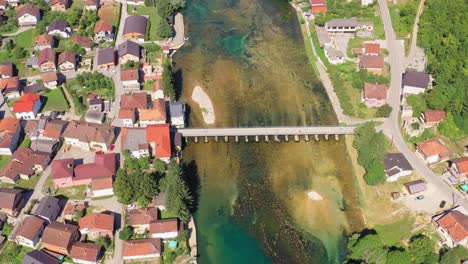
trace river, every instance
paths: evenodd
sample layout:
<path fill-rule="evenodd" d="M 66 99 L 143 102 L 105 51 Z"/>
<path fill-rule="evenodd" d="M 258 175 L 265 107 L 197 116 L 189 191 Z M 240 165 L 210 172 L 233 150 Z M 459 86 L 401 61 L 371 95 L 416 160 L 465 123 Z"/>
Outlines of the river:
<path fill-rule="evenodd" d="M 364 227 L 351 167 L 343 139 L 326 141 L 322 138 L 320 142 L 253 143 L 251 138 L 249 143 L 188 143 L 184 151 L 184 160 L 189 180 L 199 185 L 196 194 L 198 198 L 195 218 L 197 226 L 200 263 L 340 263 L 345 253 L 345 234 Z M 309 125 L 314 124 L 336 124 L 337 120 L 324 89 L 307 60 L 299 23 L 291 6 L 284 0 L 194 0 L 188 2 L 184 15 L 189 41 L 174 57 L 177 85 L 182 91 L 181 99 L 189 104 L 189 125 L 195 127 L 204 126 L 200 108 L 190 98 L 195 86 L 200 85 L 211 98 L 215 110 L 217 126 Z M 307 194 L 312 190 L 323 196 L 323 200 L 311 200 Z"/>

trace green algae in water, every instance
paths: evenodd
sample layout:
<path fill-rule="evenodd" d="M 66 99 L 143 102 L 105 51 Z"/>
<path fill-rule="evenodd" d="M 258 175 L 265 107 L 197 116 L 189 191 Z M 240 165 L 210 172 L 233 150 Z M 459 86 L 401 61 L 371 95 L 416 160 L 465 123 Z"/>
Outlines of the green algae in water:
<path fill-rule="evenodd" d="M 234 34 L 226 37 L 221 40 L 222 47 L 233 56 L 238 57 L 242 56 L 244 54 L 246 42 L 248 35 L 244 34 Z"/>

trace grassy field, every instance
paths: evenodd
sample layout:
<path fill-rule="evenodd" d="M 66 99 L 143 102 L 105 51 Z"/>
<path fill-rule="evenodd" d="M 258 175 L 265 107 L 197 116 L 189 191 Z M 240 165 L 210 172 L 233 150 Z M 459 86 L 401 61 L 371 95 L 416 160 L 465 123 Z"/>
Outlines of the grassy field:
<path fill-rule="evenodd" d="M 161 213 L 161 218 L 173 218 L 177 217 L 177 215 L 167 210 L 162 210 Z"/>
<path fill-rule="evenodd" d="M 0 170 L 1 170 L 6 166 L 8 162 L 11 158 L 11 156 L 5 155 L 0 155 Z"/>
<path fill-rule="evenodd" d="M 42 191 L 44 194 L 48 187 L 50 187 L 51 193 L 51 195 L 57 196 L 62 195 L 72 200 L 83 200 L 86 198 L 85 193 L 87 187 L 86 185 L 82 185 L 70 187 L 67 187 L 56 189 L 54 187 L 53 181 L 50 176 L 49 176 L 44 184 Z"/>
<path fill-rule="evenodd" d="M 57 88 L 57 89 L 51 91 L 47 93 L 44 93 L 43 96 L 47 98 L 46 99 L 44 107 L 43 106 L 43 111 L 65 111 L 69 110 L 69 106 L 61 88 Z"/>
<path fill-rule="evenodd" d="M 25 255 L 33 250 L 34 249 L 26 248 L 28 247 L 19 246 L 12 242 L 8 241 L 7 240 L 6 245 L 5 245 L 1 255 L 0 256 L 0 262 L 2 263 L 15 264 L 21 264 Z"/>
<path fill-rule="evenodd" d="M 31 144 L 31 139 L 27 138 L 26 138 L 21 142 L 20 147 L 25 147 L 29 148 Z"/>
<path fill-rule="evenodd" d="M 120 17 L 120 12 L 121 4 L 119 3 L 105 3 L 107 4 L 101 6 L 98 11 L 98 15 L 99 19 L 105 20 L 107 21 L 116 27 L 118 26 Z M 124 21 L 121 22 L 124 23 Z"/>
<path fill-rule="evenodd" d="M 83 9 L 84 7 L 84 1 L 82 0 L 73 0 L 70 9 L 74 8 L 75 9 Z"/>
<path fill-rule="evenodd" d="M 20 179 L 16 184 L 2 183 L 4 182 L 0 183 L 1 188 L 2 187 L 14 187 L 28 189 L 34 189 L 38 181 L 41 176 L 41 174 L 37 174 L 39 175 L 34 175 L 28 180 Z"/>
<path fill-rule="evenodd" d="M 149 39 L 147 40 L 160 40 L 160 39 L 157 34 L 159 29 L 158 28 L 161 18 L 158 14 L 157 11 L 156 7 L 136 6 L 132 6 L 128 5 L 127 7 L 127 11 L 129 15 L 141 15 L 148 16 L 149 18 L 149 25 L 147 29 Z"/>
<path fill-rule="evenodd" d="M 25 31 L 16 36 L 16 40 L 15 42 L 17 46 L 27 49 L 29 49 L 33 48 L 34 44 L 34 38 L 36 34 L 36 30 L 35 29 L 32 29 Z"/>

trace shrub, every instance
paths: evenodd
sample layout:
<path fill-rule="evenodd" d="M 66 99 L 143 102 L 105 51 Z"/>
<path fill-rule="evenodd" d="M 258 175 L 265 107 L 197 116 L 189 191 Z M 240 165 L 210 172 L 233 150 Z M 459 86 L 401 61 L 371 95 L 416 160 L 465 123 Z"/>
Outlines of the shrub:
<path fill-rule="evenodd" d="M 133 231 L 133 227 L 129 226 L 125 226 L 119 233 L 119 238 L 122 240 L 128 240 L 132 237 L 134 232 Z"/>

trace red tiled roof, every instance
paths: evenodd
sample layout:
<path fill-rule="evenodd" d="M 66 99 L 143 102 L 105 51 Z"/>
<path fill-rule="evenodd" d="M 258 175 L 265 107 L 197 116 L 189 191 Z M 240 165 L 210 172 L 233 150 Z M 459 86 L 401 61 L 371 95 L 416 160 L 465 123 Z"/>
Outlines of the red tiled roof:
<path fill-rule="evenodd" d="M 16 230 L 15 229 L 14 237 L 19 236 L 23 237 L 27 239 L 32 240 L 37 234 L 43 226 L 44 226 L 45 222 L 44 220 L 38 217 L 29 215 L 31 216 L 26 216 L 23 220 L 18 226 Z"/>
<path fill-rule="evenodd" d="M 428 122 L 432 123 L 433 122 L 439 122 L 446 119 L 446 115 L 445 111 L 437 110 L 426 110 L 422 112 L 424 119 L 426 123 Z"/>
<path fill-rule="evenodd" d="M 420 151 L 427 157 L 433 156 L 436 155 L 442 156 L 447 155 L 451 152 L 450 151 L 447 147 L 440 139 L 436 138 L 432 139 L 430 139 L 417 143 L 417 146 Z"/>
<path fill-rule="evenodd" d="M 69 178 L 73 177 L 74 160 L 73 158 L 69 158 L 67 159 L 55 160 L 52 162 L 51 173 L 51 179 Z"/>
<path fill-rule="evenodd" d="M 138 69 L 126 69 L 121 71 L 121 81 L 126 81 L 137 80 L 138 82 L 139 78 L 139 74 Z"/>
<path fill-rule="evenodd" d="M 364 46 L 365 54 L 379 54 L 380 52 L 380 44 L 374 43 L 365 43 Z"/>
<path fill-rule="evenodd" d="M 56 4 L 65 6 L 66 9 L 69 5 L 68 6 L 68 1 L 66 0 L 50 0 L 49 5 L 51 6 L 56 5 Z"/>
<path fill-rule="evenodd" d="M 76 242 L 77 243 L 73 244 L 70 252 L 70 258 L 75 259 L 92 262 L 97 262 L 102 247 L 103 246 L 92 243 Z"/>
<path fill-rule="evenodd" d="M 328 9 L 326 6 L 311 6 L 311 11 L 313 14 L 322 13 L 327 13 Z"/>
<path fill-rule="evenodd" d="M 58 79 L 56 72 L 52 71 L 50 72 L 46 72 L 41 74 L 41 78 L 44 83 L 53 82 L 53 81 L 57 81 Z"/>
<path fill-rule="evenodd" d="M 310 4 L 313 5 L 325 5 L 325 0 L 310 0 Z"/>
<path fill-rule="evenodd" d="M 124 241 L 123 244 L 123 250 L 122 257 L 142 256 L 154 254 L 161 254 L 162 248 L 162 244 L 161 239 L 157 238 L 148 238 L 144 239 L 141 239 Z"/>
<path fill-rule="evenodd" d="M 148 95 L 145 91 L 140 93 L 126 94 L 121 96 L 121 98 L 120 107 L 124 109 L 147 109 L 148 105 Z"/>
<path fill-rule="evenodd" d="M 60 120 L 50 120 L 50 121 L 46 123 L 45 128 L 43 134 L 44 137 L 52 138 L 55 139 L 59 139 L 61 136 L 64 128 L 67 124 L 67 122 Z"/>
<path fill-rule="evenodd" d="M 74 44 L 78 44 L 85 48 L 91 48 L 92 43 L 92 39 L 91 38 L 78 35 L 75 35 L 73 38 L 73 42 Z"/>
<path fill-rule="evenodd" d="M 91 187 L 92 191 L 104 190 L 113 188 L 113 182 L 112 177 L 109 177 L 105 178 L 101 178 L 93 179 L 91 183 Z"/>
<path fill-rule="evenodd" d="M 45 244 L 51 245 L 62 248 L 67 248 L 72 240 L 74 240 L 72 235 L 78 231 L 79 227 L 74 225 L 66 224 L 55 221 L 48 225 L 45 229 L 44 233 L 42 237 L 42 242 Z"/>
<path fill-rule="evenodd" d="M 82 217 L 79 221 L 79 225 L 80 229 L 88 228 L 89 229 L 93 230 L 95 229 L 108 231 L 113 232 L 114 230 L 114 216 L 109 214 L 99 213 L 93 213 Z"/>
<path fill-rule="evenodd" d="M 158 209 L 154 207 L 149 207 L 145 208 L 141 208 L 135 209 L 129 211 L 128 222 L 130 226 L 142 225 L 146 225 L 150 224 L 151 221 L 159 219 L 158 218 Z"/>
<path fill-rule="evenodd" d="M 140 115 L 139 113 L 140 120 L 146 120 L 163 121 L 165 122 L 167 118 L 166 113 L 165 99 L 158 99 L 153 102 L 153 108 L 151 109 L 144 109 L 140 110 Z"/>
<path fill-rule="evenodd" d="M 104 20 L 101 20 L 97 22 L 94 28 L 94 32 L 95 34 L 102 31 L 112 31 L 113 27 L 110 23 Z"/>
<path fill-rule="evenodd" d="M 437 222 L 449 235 L 455 242 L 460 242 L 468 236 L 468 217 L 462 213 L 458 211 L 451 211 L 437 221 Z"/>
<path fill-rule="evenodd" d="M 375 69 L 375 68 L 382 69 L 384 68 L 384 60 L 383 56 L 380 55 L 376 56 L 365 55 L 361 58 L 360 65 L 361 63 L 361 68 L 368 69 L 372 68 Z"/>
<path fill-rule="evenodd" d="M 122 107 L 119 111 L 118 116 L 119 119 L 131 119 L 135 118 L 135 111 L 130 109 L 122 109 Z"/>
<path fill-rule="evenodd" d="M 41 46 L 51 45 L 54 37 L 52 35 L 44 34 L 42 35 L 37 35 L 35 39 L 36 45 Z"/>
<path fill-rule="evenodd" d="M 82 164 L 76 166 L 74 170 L 74 174 L 76 179 L 84 179 L 111 178 L 115 174 L 116 166 L 116 153 L 107 153 L 105 154 L 96 154 L 94 163 Z"/>
<path fill-rule="evenodd" d="M 14 88 L 18 88 L 19 81 L 19 77 L 17 76 L 14 77 L 1 79 L 0 82 L 0 89 L 7 89 Z"/>
<path fill-rule="evenodd" d="M 383 84 L 375 84 L 365 83 L 364 88 L 364 98 L 375 99 L 386 99 L 387 97 L 387 89 L 385 85 Z"/>
<path fill-rule="evenodd" d="M 35 94 L 28 93 L 23 95 L 20 99 L 14 102 L 13 107 L 13 113 L 29 112 L 33 111 L 34 105 L 36 101 L 40 100 L 40 96 Z"/>
<path fill-rule="evenodd" d="M 13 64 L 11 63 L 6 63 L 1 65 L 0 66 L 0 73 L 1 75 L 10 76 L 10 77 L 13 76 Z"/>
<path fill-rule="evenodd" d="M 20 5 L 20 6 L 16 8 L 16 18 L 18 18 L 26 14 L 29 14 L 36 17 L 38 16 L 40 12 L 39 8 L 33 5 L 29 4 L 23 4 L 25 5 Z"/>
<path fill-rule="evenodd" d="M 42 50 L 41 50 L 38 56 L 38 65 L 40 65 L 46 62 L 53 62 L 55 65 L 55 61 L 56 55 L 55 50 L 54 50 L 50 48 L 46 48 Z"/>
<path fill-rule="evenodd" d="M 65 62 L 69 62 L 75 64 L 76 64 L 76 54 L 73 52 L 69 51 L 65 51 L 61 53 L 60 53 L 58 57 L 58 63 L 59 65 Z"/>
<path fill-rule="evenodd" d="M 155 156 L 158 158 L 162 158 L 171 157 L 172 152 L 171 151 L 171 144 L 170 139 L 169 124 L 160 124 L 156 125 L 148 125 L 146 129 L 147 129 L 147 140 L 150 144 L 154 143 L 155 151 L 156 151 Z"/>
<path fill-rule="evenodd" d="M 163 219 L 152 221 L 150 224 L 150 228 L 149 232 L 150 234 L 161 233 L 173 232 L 177 232 L 181 229 L 179 227 L 180 223 L 179 219 L 175 218 L 171 218 L 169 219 Z"/>
<path fill-rule="evenodd" d="M 464 157 L 462 158 L 456 159 L 452 161 L 456 165 L 458 169 L 460 174 L 468 173 L 468 157 Z"/>
<path fill-rule="evenodd" d="M 18 127 L 20 122 L 18 119 L 11 117 L 6 117 L 0 121 L 0 132 L 5 131 L 15 133 Z"/>
<path fill-rule="evenodd" d="M 97 0 L 85 0 L 85 6 L 96 6 L 97 4 Z"/>

